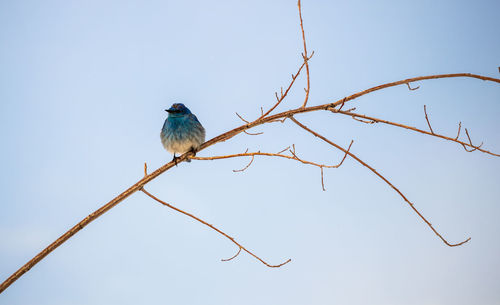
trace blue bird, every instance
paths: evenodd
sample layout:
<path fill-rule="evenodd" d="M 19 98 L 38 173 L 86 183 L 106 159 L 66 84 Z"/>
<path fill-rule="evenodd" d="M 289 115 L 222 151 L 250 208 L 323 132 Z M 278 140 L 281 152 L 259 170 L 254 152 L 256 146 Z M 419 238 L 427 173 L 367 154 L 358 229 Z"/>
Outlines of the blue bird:
<path fill-rule="evenodd" d="M 170 108 L 165 110 L 168 112 L 168 116 L 164 123 L 160 136 L 163 145 L 166 150 L 174 154 L 173 162 L 177 161 L 176 153 L 183 154 L 190 151 L 195 155 L 200 146 L 205 140 L 205 130 L 194 114 L 182 103 L 175 103 Z M 187 161 L 190 162 L 189 158 Z"/>

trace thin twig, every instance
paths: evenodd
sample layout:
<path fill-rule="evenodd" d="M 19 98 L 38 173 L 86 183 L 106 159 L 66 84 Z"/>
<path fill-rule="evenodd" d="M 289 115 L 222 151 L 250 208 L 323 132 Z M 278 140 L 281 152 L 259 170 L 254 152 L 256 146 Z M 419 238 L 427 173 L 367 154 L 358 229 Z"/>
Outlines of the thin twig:
<path fill-rule="evenodd" d="M 453 244 L 449 243 L 437 230 L 435 230 L 431 223 L 415 208 L 413 203 L 409 201 L 401 191 L 397 188 L 386 178 L 377 171 L 372 167 L 363 161 L 358 157 L 335 143 L 329 140 L 323 136 L 312 130 L 298 121 L 293 117 L 289 118 L 300 127 L 317 137 L 340 150 L 343 151 L 364 166 L 369 169 L 379 177 L 402 197 L 404 201 L 406 201 L 413 210 L 432 230 L 445 244 L 451 247 L 459 246 L 469 241 L 470 237 L 463 241 L 459 243 Z"/>
<path fill-rule="evenodd" d="M 432 135 L 433 134 L 434 134 L 433 130 L 429 121 L 426 109 L 426 105 L 424 105 L 424 108 L 425 118 L 430 129 Z"/>
<path fill-rule="evenodd" d="M 209 227 L 222 235 L 231 241 L 244 251 L 251 255 L 265 265 L 269 267 L 275 268 L 280 267 L 286 264 L 291 261 L 291 258 L 282 263 L 276 265 L 272 265 L 268 263 L 247 249 L 239 243 L 232 237 L 228 235 L 219 229 L 199 218 L 172 205 L 159 199 L 145 190 L 144 188 L 141 188 L 141 191 L 151 198 L 160 203 L 178 212 L 190 217 L 203 224 Z"/>
<path fill-rule="evenodd" d="M 248 124 L 249 123 L 251 123 L 245 119 L 240 115 L 236 112 L 234 113 L 243 121 Z"/>
<path fill-rule="evenodd" d="M 414 91 L 412 90 L 416 90 L 420 88 L 420 86 L 414 87 L 416 88 L 411 88 L 410 84 L 408 83 L 406 83 L 407 86 L 409 90 Z"/>
<path fill-rule="evenodd" d="M 252 155 L 251 157 L 251 161 L 243 168 L 239 170 L 233 170 L 233 172 L 242 172 L 244 171 L 253 163 L 255 155 Z"/>

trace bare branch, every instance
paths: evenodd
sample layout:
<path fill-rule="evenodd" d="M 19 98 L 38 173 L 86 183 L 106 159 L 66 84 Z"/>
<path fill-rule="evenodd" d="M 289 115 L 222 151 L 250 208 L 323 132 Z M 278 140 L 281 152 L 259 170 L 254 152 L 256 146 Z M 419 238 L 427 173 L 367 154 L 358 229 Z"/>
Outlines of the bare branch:
<path fill-rule="evenodd" d="M 350 112 L 343 111 L 339 111 L 334 109 L 329 110 L 333 113 L 338 113 L 346 115 L 353 117 L 356 117 L 374 121 L 398 127 L 403 128 L 421 133 L 428 135 L 433 136 L 457 143 L 463 146 L 474 148 L 471 151 L 477 150 L 482 152 L 493 156 L 500 157 L 500 155 L 481 148 L 482 143 L 480 146 L 475 146 L 469 143 L 457 140 L 458 136 L 457 134 L 457 138 L 453 138 L 446 136 L 429 132 L 418 128 L 402 124 L 373 117 L 361 114 Z M 461 125 L 459 123 L 459 128 Z M 465 149 L 468 151 L 470 150 Z"/>
<path fill-rule="evenodd" d="M 276 265 L 272 265 L 268 263 L 247 249 L 239 243 L 232 237 L 228 235 L 219 229 L 199 218 L 172 205 L 159 199 L 145 190 L 144 188 L 141 188 L 141 191 L 151 198 L 165 206 L 166 206 L 178 212 L 190 217 L 203 224 L 209 227 L 225 237 L 235 244 L 241 249 L 254 257 L 265 265 L 269 267 L 275 268 L 280 267 L 286 264 L 292 260 L 289 259 L 282 263 Z"/>
<path fill-rule="evenodd" d="M 255 122 L 259 121 L 265 117 L 273 111 L 284 99 L 285 98 L 295 82 L 295 81 L 303 68 L 305 65 L 305 61 L 299 68 L 296 74 L 292 74 L 292 80 L 287 88 L 284 93 L 281 89 L 281 96 L 282 97 L 278 98 L 276 93 L 277 101 L 269 110 L 264 113 L 263 114 L 263 110 L 261 107 L 261 113 L 262 113 L 260 117 L 253 122 Z"/>
<path fill-rule="evenodd" d="M 324 110 L 334 111 L 333 108 L 364 95 L 383 89 L 411 82 L 435 79 L 465 77 L 500 83 L 500 79 L 468 73 L 457 73 L 455 74 L 446 74 L 417 77 L 384 84 L 364 90 L 331 103 L 307 107 L 303 108 L 301 107 L 269 116 L 263 116 L 259 119 L 248 124 L 242 125 L 219 135 L 209 140 L 202 144 L 198 151 L 203 150 L 217 143 L 227 141 L 247 129 L 267 123 L 284 120 L 289 117 L 296 114 Z M 83 228 L 140 189 L 145 185 L 157 177 L 175 166 L 175 162 L 172 161 L 165 164 L 147 176 L 143 177 L 133 185 L 92 213 L 87 216 L 44 249 L 5 280 L 0 286 L 0 293 L 3 291 L 45 257 Z M 192 155 L 189 152 L 182 155 L 177 158 L 177 164 L 184 162 Z M 482 149 L 478 148 L 476 149 L 495 156 L 500 156 Z M 453 139 L 442 136 L 438 136 L 444 139 L 454 140 Z M 403 127 L 410 129 L 418 131 L 416 128 Z M 387 123 L 392 125 L 404 127 L 396 124 Z M 424 131 L 419 132 L 431 134 Z M 347 111 L 342 113 L 349 114 Z"/>
<path fill-rule="evenodd" d="M 397 188 L 386 178 L 370 166 L 355 155 L 321 135 L 307 127 L 298 121 L 293 117 L 289 118 L 300 127 L 322 140 L 338 149 L 343 151 L 364 166 L 369 169 L 379 177 L 402 197 L 404 201 L 406 201 L 413 210 L 431 229 L 445 244 L 451 247 L 459 246 L 469 241 L 470 237 L 463 241 L 459 243 L 453 244 L 449 243 L 440 233 L 436 231 L 430 222 L 415 208 L 413 203 L 408 200 L 401 191 Z"/>
<path fill-rule="evenodd" d="M 337 165 L 331 165 L 321 164 L 314 162 L 302 159 L 297 156 L 294 150 L 287 148 L 292 155 L 293 156 L 286 155 L 279 153 L 268 153 L 257 151 L 259 152 L 247 152 L 243 153 L 226 155 L 206 157 L 201 157 L 197 156 L 190 158 L 196 160 L 216 160 L 232 158 L 240 157 L 255 156 L 261 156 L 276 157 L 299 161 L 301 163 L 318 167 L 329 168 L 337 168 L 341 166 L 346 157 L 345 154 L 343 158 Z M 251 162 L 242 170 L 244 170 L 253 162 Z M 232 170 L 235 171 L 243 171 L 241 170 Z M 352 145 L 353 140 L 350 144 Z"/>
<path fill-rule="evenodd" d="M 240 154 L 226 155 L 221 156 L 203 157 L 193 157 L 193 159 L 202 160 L 211 160 L 224 159 L 238 157 L 251 156 L 252 158 L 250 162 L 243 169 L 239 170 L 233 170 L 233 172 L 240 172 L 246 170 L 252 163 L 255 155 L 264 156 L 279 157 L 298 161 L 304 164 L 312 165 L 320 168 L 321 172 L 321 182 L 323 191 L 326 191 L 324 184 L 324 179 L 323 168 L 337 168 L 341 166 L 346 158 L 349 152 L 354 141 L 352 139 L 343 157 L 339 163 L 335 165 L 330 165 L 320 164 L 302 159 L 297 156 L 294 143 L 290 149 L 290 146 L 275 154 L 271 153 L 263 153 L 259 151 L 252 153 L 248 153 L 248 148 L 244 153 Z M 287 150 L 292 154 L 292 156 L 284 155 L 282 153 Z"/>
<path fill-rule="evenodd" d="M 430 129 L 432 135 L 433 134 L 434 134 L 433 130 L 429 121 L 426 109 L 426 105 L 424 105 L 424 108 L 425 118 Z"/>

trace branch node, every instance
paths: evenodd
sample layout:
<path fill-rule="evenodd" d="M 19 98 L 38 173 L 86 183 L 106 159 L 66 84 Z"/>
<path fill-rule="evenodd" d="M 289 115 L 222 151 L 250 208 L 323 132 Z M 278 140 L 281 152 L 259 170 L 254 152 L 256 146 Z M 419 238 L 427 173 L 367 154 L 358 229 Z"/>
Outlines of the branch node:
<path fill-rule="evenodd" d="M 483 144 L 483 142 L 480 142 L 482 143 L 478 146 L 475 146 L 473 145 L 469 134 L 467 128 L 465 128 L 466 134 L 469 141 L 469 145 L 474 148 L 470 150 L 468 149 L 467 149 L 465 144 L 462 144 L 463 148 L 468 152 L 472 152 L 480 148 Z"/>

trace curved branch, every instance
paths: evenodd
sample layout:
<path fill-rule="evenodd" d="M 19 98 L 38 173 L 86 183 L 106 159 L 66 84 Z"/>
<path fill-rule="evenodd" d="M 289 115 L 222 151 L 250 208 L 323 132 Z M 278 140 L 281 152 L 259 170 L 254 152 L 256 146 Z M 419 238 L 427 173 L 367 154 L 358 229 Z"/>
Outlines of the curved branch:
<path fill-rule="evenodd" d="M 369 120 L 373 122 L 382 123 L 414 131 L 443 139 L 457 143 L 463 146 L 467 152 L 471 152 L 477 150 L 482 152 L 493 156 L 500 157 L 500 155 L 481 148 L 482 143 L 478 146 L 473 145 L 469 137 L 469 143 L 458 140 L 458 137 L 460 133 L 461 123 L 459 123 L 459 127 L 457 137 L 453 138 L 446 136 L 434 133 L 429 132 L 415 127 L 406 125 L 369 116 L 352 112 L 338 111 L 332 110 L 332 112 L 337 113 L 343 114 L 348 116 L 361 118 Z M 469 150 L 465 147 L 473 148 Z"/>
<path fill-rule="evenodd" d="M 442 241 L 448 246 L 452 247 L 459 246 L 467 242 L 471 239 L 470 237 L 463 241 L 459 243 L 453 244 L 449 243 L 432 225 L 414 206 L 414 204 L 408 200 L 404 194 L 397 188 L 387 179 L 375 169 L 363 161 L 355 155 L 321 135 L 310 129 L 298 121 L 293 117 L 289 118 L 300 127 L 317 137 L 329 144 L 344 152 L 353 158 L 361 164 L 370 170 L 380 178 L 394 190 L 406 201 L 413 210 Z"/>
<path fill-rule="evenodd" d="M 333 108 L 346 102 L 375 91 L 412 82 L 424 80 L 461 77 L 472 78 L 500 83 L 500 79 L 493 78 L 469 73 L 457 73 L 455 74 L 445 74 L 416 77 L 385 84 L 367 89 L 354 94 L 331 103 L 302 108 L 302 107 L 269 116 L 263 115 L 256 120 L 248 124 L 242 125 L 219 135 L 202 144 L 198 151 L 203 150 L 217 143 L 226 141 L 237 135 L 247 129 L 270 122 L 281 120 L 296 114 L 322 110 L 331 110 L 336 111 Z M 90 214 L 62 235 L 15 272 L 0 285 L 0 294 L 21 276 L 28 271 L 50 253 L 90 223 L 105 213 L 131 195 L 139 190 L 148 183 L 163 173 L 175 166 L 174 162 L 170 161 L 143 178 L 130 187 L 97 210 Z M 187 160 L 193 153 L 187 152 L 176 159 L 177 164 L 181 163 Z"/>
<path fill-rule="evenodd" d="M 234 238 L 228 235 L 219 229 L 199 218 L 174 206 L 163 201 L 159 199 L 145 190 L 144 188 L 141 188 L 141 191 L 151 198 L 165 206 L 166 206 L 178 212 L 190 217 L 203 224 L 209 227 L 222 235 L 231 241 L 235 244 L 241 249 L 251 255 L 258 260 L 264 264 L 269 267 L 275 268 L 280 267 L 292 261 L 289 259 L 284 262 L 277 265 L 272 265 L 266 262 L 256 255 L 237 242 Z M 236 255 L 229 259 L 230 260 L 237 256 Z"/>

